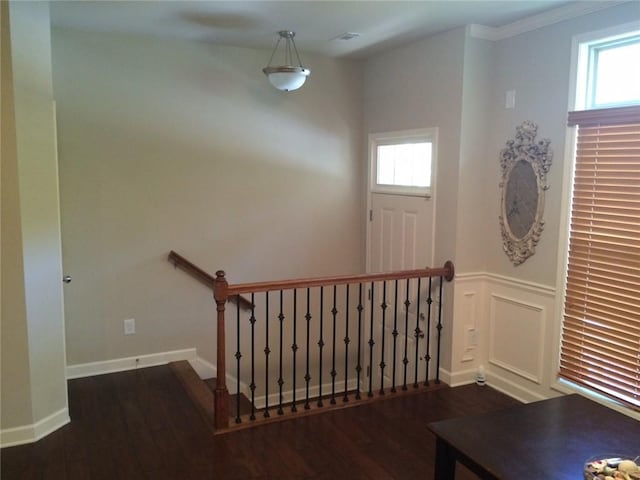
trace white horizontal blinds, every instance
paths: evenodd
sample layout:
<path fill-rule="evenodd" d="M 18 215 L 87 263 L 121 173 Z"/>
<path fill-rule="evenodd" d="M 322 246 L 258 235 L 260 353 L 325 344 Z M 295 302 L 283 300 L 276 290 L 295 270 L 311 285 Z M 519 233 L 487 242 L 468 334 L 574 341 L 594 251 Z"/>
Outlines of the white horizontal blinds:
<path fill-rule="evenodd" d="M 609 396 L 640 410 L 640 107 L 621 108 L 569 113 L 569 124 L 578 126 L 575 173 L 570 228 L 569 254 L 560 365 L 560 376 Z"/>

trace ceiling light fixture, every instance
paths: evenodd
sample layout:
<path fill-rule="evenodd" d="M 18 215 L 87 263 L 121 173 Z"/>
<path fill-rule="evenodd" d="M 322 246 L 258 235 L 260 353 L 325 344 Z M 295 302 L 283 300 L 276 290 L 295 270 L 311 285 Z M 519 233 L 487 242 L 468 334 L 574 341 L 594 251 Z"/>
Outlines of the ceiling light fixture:
<path fill-rule="evenodd" d="M 296 90 L 302 86 L 311 72 L 303 66 L 294 41 L 295 32 L 289 31 L 278 31 L 279 37 L 270 59 L 268 65 L 262 70 L 274 87 L 282 91 L 291 91 Z M 285 39 L 284 52 L 284 64 L 280 66 L 270 66 L 282 39 Z M 293 54 L 297 59 L 297 67 L 293 61 Z"/>

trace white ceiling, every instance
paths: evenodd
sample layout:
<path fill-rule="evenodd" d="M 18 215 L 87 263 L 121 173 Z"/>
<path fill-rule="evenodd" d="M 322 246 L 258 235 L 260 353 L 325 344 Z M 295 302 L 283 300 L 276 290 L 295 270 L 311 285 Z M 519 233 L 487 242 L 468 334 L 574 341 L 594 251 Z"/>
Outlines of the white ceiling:
<path fill-rule="evenodd" d="M 278 30 L 292 30 L 296 32 L 296 43 L 300 52 L 311 52 L 335 57 L 344 56 L 363 58 L 391 48 L 410 43 L 438 32 L 469 24 L 478 24 L 493 27 L 501 27 L 523 18 L 557 8 L 593 2 L 558 0 L 502 0 L 498 1 L 470 0 L 376 1 L 327 1 L 323 0 L 287 1 L 55 1 L 51 1 L 51 20 L 54 27 L 94 31 L 170 37 L 244 47 L 271 49 L 275 44 Z M 361 36 L 349 41 L 334 39 L 345 32 L 356 32 Z"/>

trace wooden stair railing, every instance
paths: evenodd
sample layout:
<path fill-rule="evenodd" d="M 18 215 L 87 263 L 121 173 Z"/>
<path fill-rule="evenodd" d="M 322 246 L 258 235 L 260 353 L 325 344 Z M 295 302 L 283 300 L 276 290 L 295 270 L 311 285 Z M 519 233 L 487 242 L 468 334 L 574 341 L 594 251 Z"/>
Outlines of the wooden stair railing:
<path fill-rule="evenodd" d="M 408 393 L 408 365 L 412 363 L 413 391 L 434 387 L 429 379 L 432 357 L 431 342 L 437 341 L 434 385 L 439 385 L 440 350 L 442 323 L 442 296 L 444 280 L 451 281 L 454 276 L 454 264 L 448 260 L 443 267 L 383 273 L 315 278 L 229 285 L 223 271 L 217 271 L 213 284 L 217 313 L 217 383 L 214 395 L 214 424 L 217 432 L 303 415 L 333 408 L 340 408 L 384 397 L 387 392 L 395 394 Z M 238 403 L 234 425 L 229 425 L 229 394 L 226 384 L 226 329 L 225 308 L 227 301 L 243 294 L 251 294 L 249 323 L 242 328 L 240 307 L 236 309 L 235 328 L 236 398 L 240 398 L 242 379 L 242 358 L 241 341 L 247 342 L 250 335 L 250 381 L 248 388 L 252 407 L 250 415 L 241 415 Z M 318 369 L 317 396 L 310 396 L 310 350 L 317 348 L 311 345 L 310 328 L 312 317 L 319 328 L 318 352 L 320 361 L 314 366 Z M 349 314 L 357 318 L 357 345 L 356 366 L 349 368 L 350 327 Z M 292 373 L 283 371 L 283 325 L 286 318 L 288 325 L 287 338 L 292 337 L 291 356 Z M 324 347 L 331 348 L 331 393 L 322 393 Z M 262 418 L 257 419 L 256 394 L 257 382 L 263 381 L 264 403 L 260 408 Z M 296 370 L 298 349 L 306 354 L 306 371 L 303 378 Z M 306 320 L 306 338 L 303 345 L 298 345 L 298 316 Z M 264 361 L 256 361 L 256 333 L 264 340 Z M 283 392 L 286 377 L 292 380 L 291 399 L 285 399 Z M 304 400 L 297 398 L 296 380 L 304 378 Z M 318 308 L 319 317 L 313 317 L 310 305 L 312 288 Z M 419 360 L 426 363 L 424 383 L 418 382 Z M 379 369 L 380 389 L 374 394 L 373 369 Z M 338 316 L 345 335 L 342 342 L 337 341 L 337 322 Z M 385 365 L 385 347 L 393 350 L 392 365 Z M 271 350 L 271 338 L 277 336 L 277 327 L 279 331 L 278 352 Z M 277 366 L 268 365 L 271 353 L 279 353 Z M 336 389 L 340 387 L 344 375 L 344 390 L 339 391 L 343 403 L 336 402 Z M 414 337 L 415 350 L 408 351 L 408 337 Z M 340 343 L 345 343 L 338 363 L 335 358 Z M 277 393 L 269 392 L 269 379 L 277 385 Z M 291 302 L 287 309 L 283 308 L 284 291 Z M 391 368 L 391 379 L 385 386 L 385 370 Z M 420 343 L 425 336 L 419 321 L 426 321 L 426 339 Z M 298 302 L 298 290 L 306 294 L 306 306 L 304 299 Z M 325 332 L 331 331 L 331 344 L 325 343 Z M 259 379 L 255 372 L 263 363 L 264 368 Z M 374 317 L 381 320 L 380 330 L 374 326 Z M 337 370 L 343 363 L 344 369 L 339 380 Z M 337 286 L 345 293 L 337 300 Z M 277 397 L 277 405 L 270 405 L 270 397 Z M 368 326 L 369 340 L 361 338 Z M 269 298 L 276 307 L 269 311 Z M 351 285 L 357 291 L 349 298 Z M 278 378 L 269 377 L 278 368 Z M 409 316 L 416 327 L 410 329 Z M 269 333 L 269 324 L 274 322 L 274 329 Z M 438 292 L 435 301 L 432 292 L 435 288 Z M 365 300 L 363 286 L 369 291 Z M 344 311 L 339 313 L 337 306 L 344 307 Z M 368 382 L 364 379 L 365 363 Z M 393 307 L 392 312 L 386 313 L 387 307 Z M 325 287 L 329 301 L 325 303 Z M 325 406 L 322 400 L 328 400 L 330 405 Z M 373 349 L 378 342 L 381 350 Z M 257 306 L 259 293 L 262 303 Z M 419 348 L 426 349 L 423 357 Z M 386 333 L 392 323 L 393 331 Z M 398 354 L 404 355 L 397 363 Z M 351 310 L 355 300 L 358 306 Z M 328 324 L 323 330 L 325 317 Z M 263 315 L 257 315 L 258 307 Z M 298 406 L 304 410 L 298 413 Z"/>
<path fill-rule="evenodd" d="M 208 287 L 213 290 L 215 283 L 215 278 L 179 254 L 172 250 L 168 255 L 168 259 L 176 268 L 180 268 L 195 278 Z M 248 310 L 252 308 L 251 302 L 241 295 L 229 297 L 230 300 L 238 303 L 242 307 Z"/>

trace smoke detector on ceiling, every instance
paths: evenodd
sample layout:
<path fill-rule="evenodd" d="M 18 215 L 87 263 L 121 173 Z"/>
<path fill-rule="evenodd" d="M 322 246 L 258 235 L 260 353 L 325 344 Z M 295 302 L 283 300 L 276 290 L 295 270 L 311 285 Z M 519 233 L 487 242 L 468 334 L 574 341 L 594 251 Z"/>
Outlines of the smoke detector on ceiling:
<path fill-rule="evenodd" d="M 333 38 L 332 40 L 337 40 L 346 41 L 351 40 L 360 36 L 360 34 L 355 32 L 345 32 Z"/>

